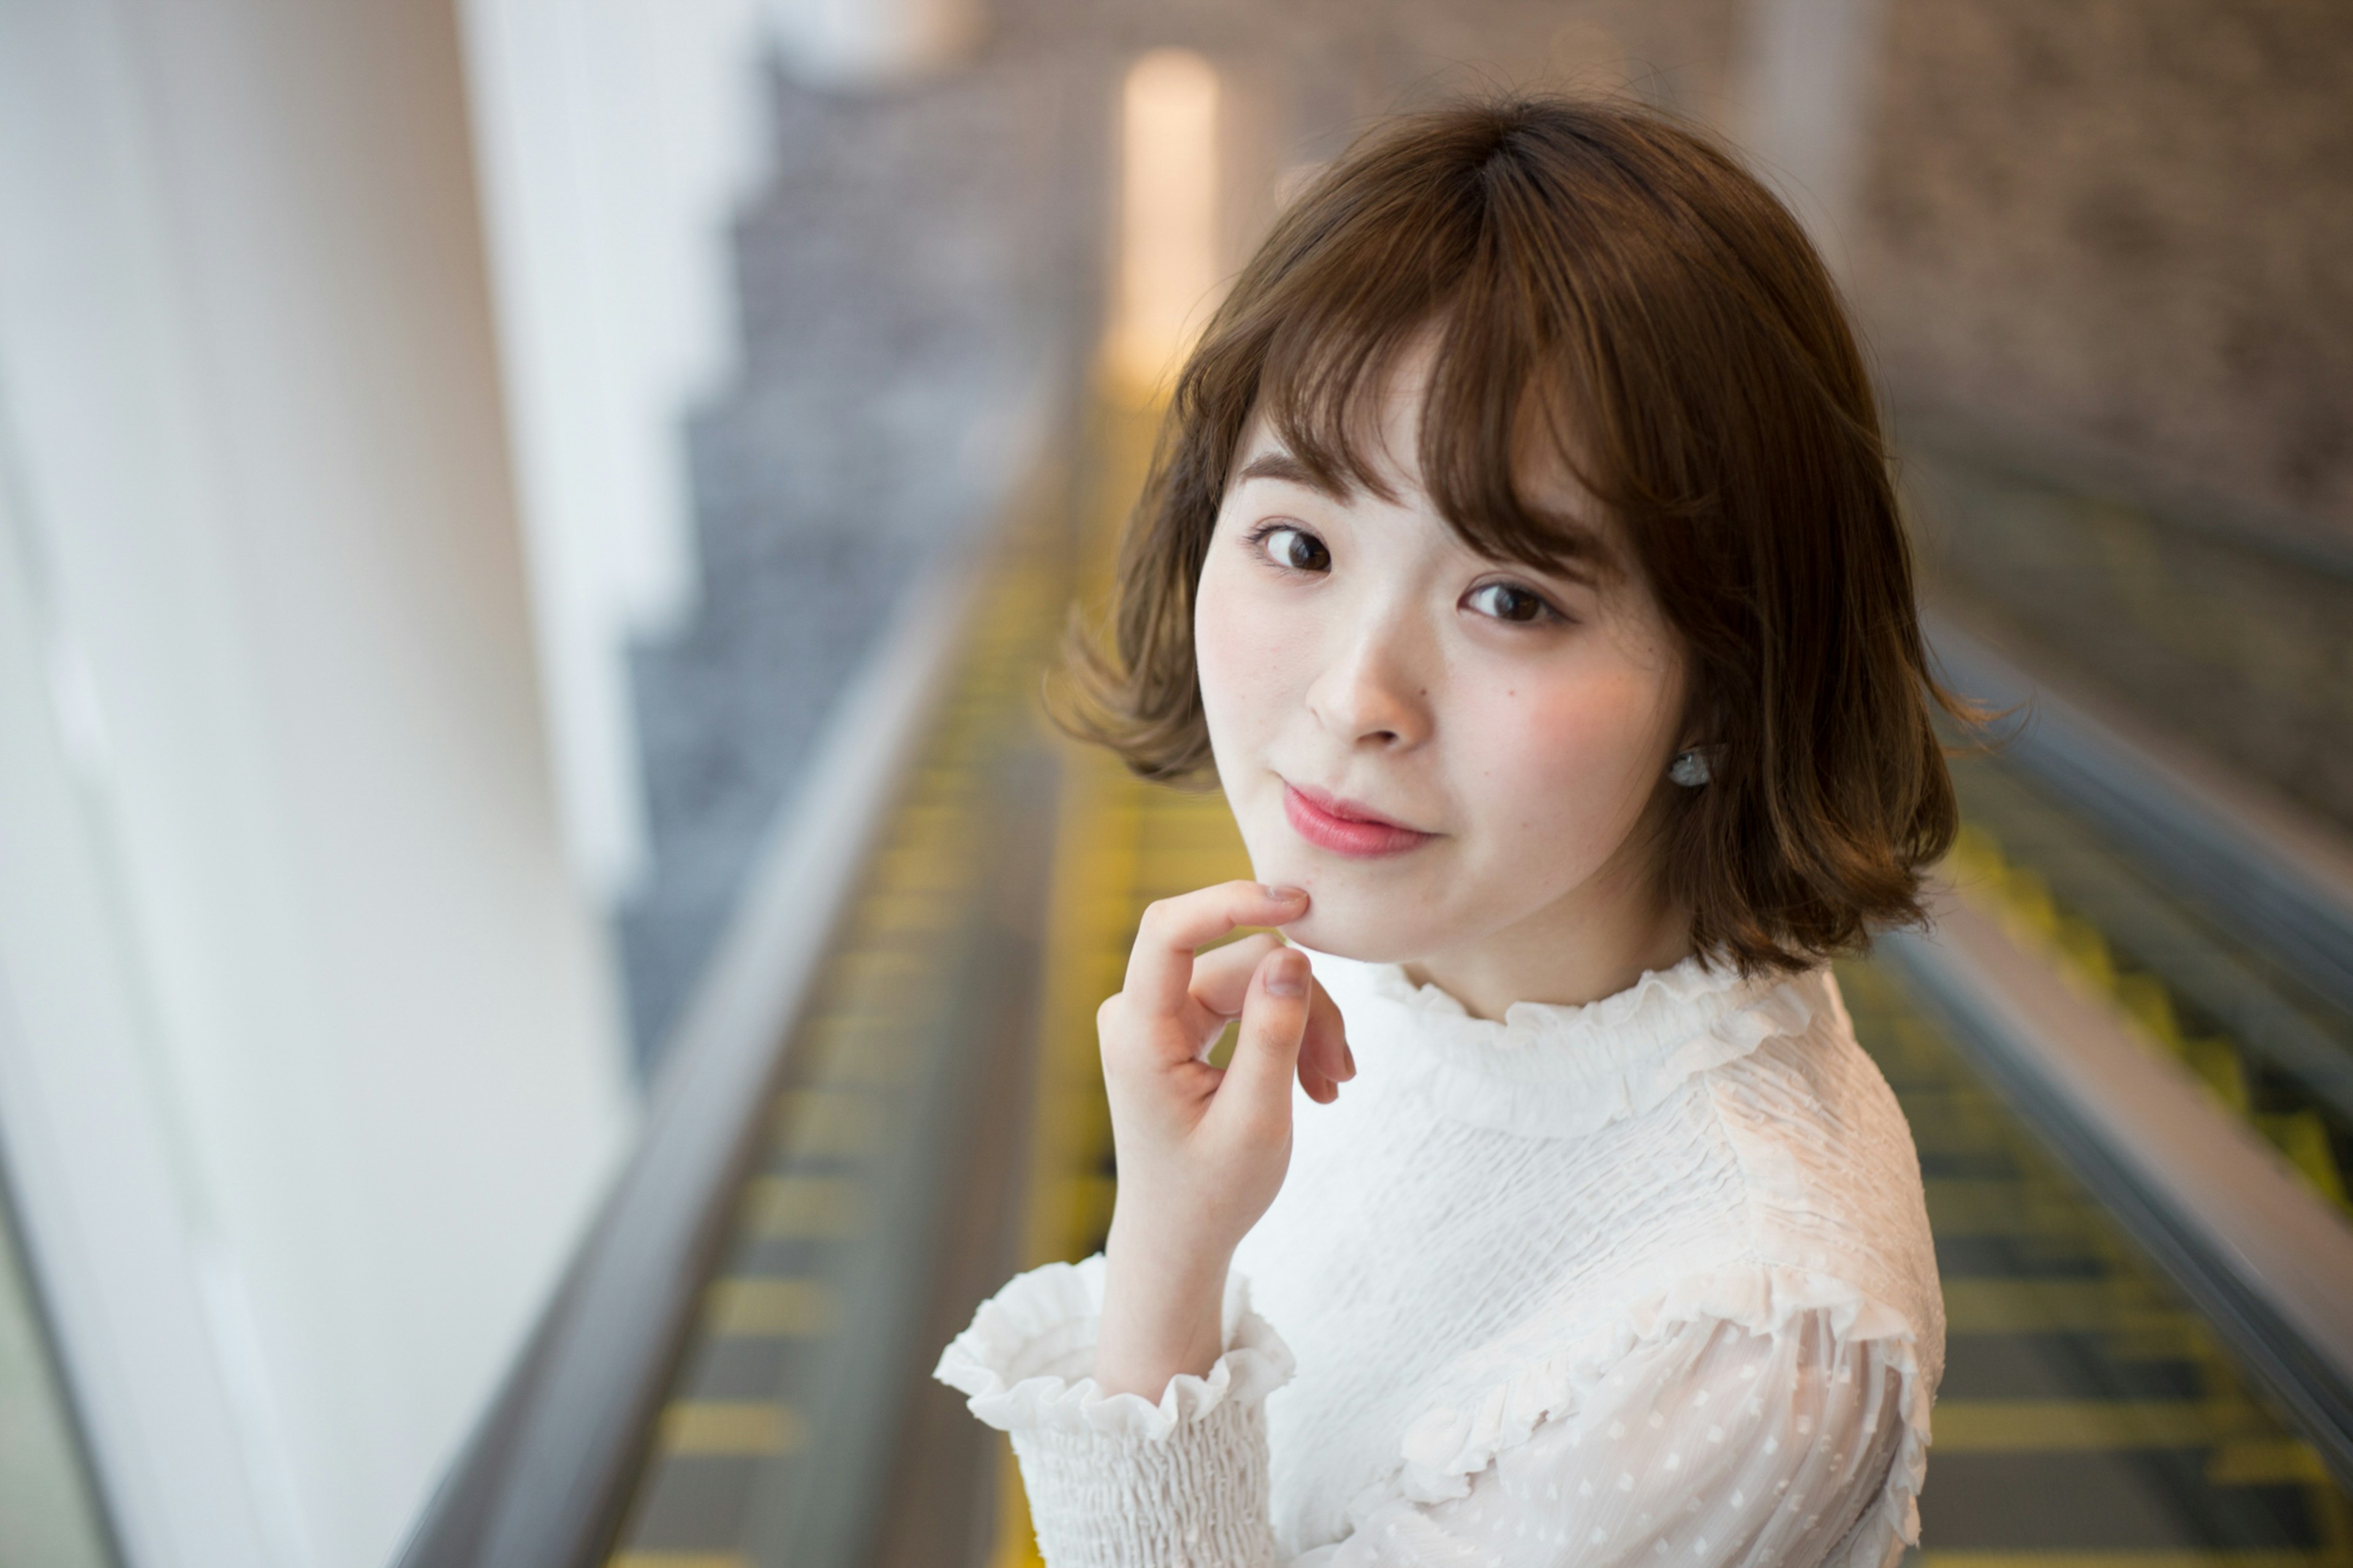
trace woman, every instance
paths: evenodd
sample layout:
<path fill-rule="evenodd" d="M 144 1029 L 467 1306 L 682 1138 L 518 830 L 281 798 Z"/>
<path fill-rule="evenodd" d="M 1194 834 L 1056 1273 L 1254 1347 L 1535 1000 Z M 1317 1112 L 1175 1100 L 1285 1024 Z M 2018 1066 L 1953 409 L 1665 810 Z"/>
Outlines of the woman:
<path fill-rule="evenodd" d="M 1948 845 L 1956 816 L 1872 390 L 1832 284 L 1789 215 L 1727 155 L 1673 121 L 1626 107 L 1530 100 L 1448 108 L 1377 131 L 1289 210 L 1227 300 L 1181 376 L 1162 454 L 1124 551 L 1115 651 L 1081 659 L 1091 731 L 1154 778 L 1216 772 L 1262 881 L 1206 889 L 1152 907 L 1099 1025 L 1121 1182 L 1104 1256 L 1023 1275 L 983 1308 L 938 1370 L 1013 1439 L 1051 1565 L 1887 1563 L 1913 1541 L 1944 1324 L 1915 1150 L 1893 1095 L 1858 1047 L 1825 961 L 1917 914 L 1920 871 Z M 1204 1053 L 1239 1018 L 1229 1067 Z"/>

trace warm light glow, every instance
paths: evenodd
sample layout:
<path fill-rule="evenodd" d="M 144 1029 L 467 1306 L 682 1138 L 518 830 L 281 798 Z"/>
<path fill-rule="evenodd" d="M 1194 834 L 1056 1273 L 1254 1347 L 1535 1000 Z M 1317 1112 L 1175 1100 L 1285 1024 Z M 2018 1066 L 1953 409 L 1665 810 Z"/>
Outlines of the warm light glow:
<path fill-rule="evenodd" d="M 1123 157 L 1119 270 L 1113 319 L 1107 346 L 1107 366 L 1115 384 L 1132 394 L 1146 394 L 1168 376 L 1213 308 L 1222 279 L 1217 222 L 1219 82 L 1215 68 L 1197 53 L 1162 48 L 1140 57 L 1127 74 L 1123 99 Z"/>

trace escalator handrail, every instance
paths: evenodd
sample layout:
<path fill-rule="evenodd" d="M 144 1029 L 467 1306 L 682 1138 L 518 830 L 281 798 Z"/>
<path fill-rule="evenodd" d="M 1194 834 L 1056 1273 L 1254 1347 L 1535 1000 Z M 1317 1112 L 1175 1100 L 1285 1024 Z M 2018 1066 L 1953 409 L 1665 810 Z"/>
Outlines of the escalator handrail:
<path fill-rule="evenodd" d="M 2018 710 L 2025 718 L 2002 744 L 2005 758 L 2125 839 L 2137 854 L 2204 904 L 2224 915 L 2252 942 L 2284 963 L 2304 984 L 2348 1014 L 2353 1014 L 2353 849 L 2281 803 L 2263 797 L 2077 689 L 2063 689 L 2040 672 L 2031 675 L 2003 656 L 1982 633 L 1944 608 L 1926 616 L 1929 642 L 1948 685 L 1999 710 Z"/>
<path fill-rule="evenodd" d="M 1950 458 L 2048 494 L 2112 499 L 2165 529 L 2224 546 L 2235 553 L 2302 573 L 2353 584 L 2353 550 L 2337 528 L 2315 516 L 2264 503 L 2202 483 L 2152 475 L 2147 454 L 2087 442 L 2079 431 L 2061 442 L 2025 428 L 1988 423 L 1982 412 L 1962 419 L 1915 405 L 1902 412 L 1903 446 L 1925 455 Z"/>

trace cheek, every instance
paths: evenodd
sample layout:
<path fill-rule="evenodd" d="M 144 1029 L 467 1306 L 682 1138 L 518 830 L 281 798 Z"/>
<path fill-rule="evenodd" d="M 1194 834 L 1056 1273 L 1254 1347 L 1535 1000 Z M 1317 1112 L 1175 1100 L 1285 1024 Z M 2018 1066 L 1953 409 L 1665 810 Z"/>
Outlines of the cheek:
<path fill-rule="evenodd" d="M 1212 742 L 1221 759 L 1231 760 L 1238 748 L 1264 739 L 1275 725 L 1289 697 L 1289 676 L 1303 664 L 1302 628 L 1295 618 L 1275 614 L 1246 583 L 1238 583 L 1214 566 L 1204 573 L 1197 600 L 1194 632 L 1197 671 Z"/>
<path fill-rule="evenodd" d="M 1578 863 L 1609 854 L 1631 828 L 1654 790 L 1667 742 L 1668 705 L 1660 679 L 1647 672 L 1626 671 L 1571 680 L 1518 683 L 1499 689 L 1472 722 L 1485 737 L 1473 785 L 1483 798 L 1485 817 L 1507 836 L 1554 844 Z"/>

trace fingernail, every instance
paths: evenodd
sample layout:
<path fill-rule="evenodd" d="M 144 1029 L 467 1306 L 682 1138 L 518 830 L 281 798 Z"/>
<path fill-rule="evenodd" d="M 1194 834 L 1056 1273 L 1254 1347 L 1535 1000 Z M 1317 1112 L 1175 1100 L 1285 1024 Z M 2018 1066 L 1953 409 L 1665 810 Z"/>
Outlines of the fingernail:
<path fill-rule="evenodd" d="M 1357 1070 L 1352 1050 L 1344 1041 L 1343 1046 L 1344 1059 L 1347 1071 L 1347 1076 L 1351 1080 L 1356 1074 Z"/>
<path fill-rule="evenodd" d="M 1304 900 L 1308 896 L 1303 889 L 1293 887 L 1261 884 L 1264 894 L 1270 900 L 1286 904 Z"/>
<path fill-rule="evenodd" d="M 1286 949 L 1273 954 L 1267 969 L 1265 985 L 1269 994 L 1286 997 L 1295 997 L 1304 994 L 1307 966 L 1306 962 L 1295 952 Z"/>

